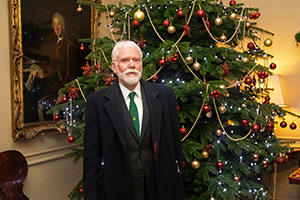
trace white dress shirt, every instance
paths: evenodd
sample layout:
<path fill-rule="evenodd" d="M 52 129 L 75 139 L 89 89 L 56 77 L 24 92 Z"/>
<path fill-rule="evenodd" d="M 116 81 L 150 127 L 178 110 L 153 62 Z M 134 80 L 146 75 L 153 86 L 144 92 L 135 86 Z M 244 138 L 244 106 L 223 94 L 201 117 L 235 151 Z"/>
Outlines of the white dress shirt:
<path fill-rule="evenodd" d="M 129 90 L 121 84 L 119 82 L 120 89 L 126 103 L 126 105 L 129 111 L 130 98 L 129 95 L 131 92 L 135 92 L 137 94 L 134 97 L 134 101 L 137 107 L 138 111 L 139 120 L 139 124 L 140 134 L 142 133 L 141 131 L 142 127 L 143 113 L 143 104 L 142 100 L 141 89 L 140 82 L 139 82 L 135 89 L 132 91 Z"/>

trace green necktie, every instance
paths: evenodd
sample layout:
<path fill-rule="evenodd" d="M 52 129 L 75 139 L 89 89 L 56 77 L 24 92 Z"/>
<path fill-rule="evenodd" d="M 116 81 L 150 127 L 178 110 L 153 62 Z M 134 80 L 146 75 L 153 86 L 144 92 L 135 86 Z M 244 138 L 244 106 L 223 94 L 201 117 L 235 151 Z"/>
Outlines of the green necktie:
<path fill-rule="evenodd" d="M 139 122 L 138 110 L 136 105 L 134 101 L 134 97 L 136 93 L 135 92 L 131 92 L 129 95 L 130 99 L 130 103 L 129 108 L 130 114 L 133 121 L 134 126 L 136 130 L 138 139 L 140 139 L 140 135 Z"/>

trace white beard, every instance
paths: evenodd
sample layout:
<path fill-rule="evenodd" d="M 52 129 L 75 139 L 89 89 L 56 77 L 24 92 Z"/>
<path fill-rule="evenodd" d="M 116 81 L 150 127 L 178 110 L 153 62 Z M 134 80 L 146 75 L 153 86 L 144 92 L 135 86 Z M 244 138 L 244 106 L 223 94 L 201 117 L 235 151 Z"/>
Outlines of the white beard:
<path fill-rule="evenodd" d="M 125 85 L 132 86 L 136 84 L 140 81 L 141 77 L 141 71 L 135 70 L 137 69 L 128 69 L 122 73 L 117 69 L 117 75 L 118 77 Z M 136 73 L 136 75 L 128 75 L 130 76 L 126 75 L 129 73 Z"/>

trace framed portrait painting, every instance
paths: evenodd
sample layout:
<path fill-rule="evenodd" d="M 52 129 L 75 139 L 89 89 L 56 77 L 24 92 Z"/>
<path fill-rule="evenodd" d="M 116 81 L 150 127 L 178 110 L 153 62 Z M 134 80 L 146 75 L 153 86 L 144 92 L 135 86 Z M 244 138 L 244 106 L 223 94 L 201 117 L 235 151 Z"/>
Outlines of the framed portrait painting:
<path fill-rule="evenodd" d="M 87 48 L 83 48 L 83 44 L 78 41 L 79 38 L 91 38 L 95 34 L 93 29 L 95 15 L 94 11 L 89 7 L 81 7 L 75 0 L 9 0 L 10 16 L 11 69 L 12 91 L 12 117 L 13 135 L 14 141 L 33 138 L 38 135 L 50 132 L 63 133 L 65 128 L 54 121 L 52 114 L 47 114 L 47 111 L 54 105 L 60 102 L 63 94 L 59 94 L 59 89 L 63 87 L 66 83 L 71 81 L 82 74 L 80 67 L 85 65 L 85 57 L 88 53 Z"/>

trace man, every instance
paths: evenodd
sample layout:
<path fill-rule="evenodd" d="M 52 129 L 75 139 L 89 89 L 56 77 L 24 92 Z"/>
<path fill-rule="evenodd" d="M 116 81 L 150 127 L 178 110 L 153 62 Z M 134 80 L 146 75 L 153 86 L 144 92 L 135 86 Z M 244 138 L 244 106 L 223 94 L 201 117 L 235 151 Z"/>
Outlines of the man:
<path fill-rule="evenodd" d="M 44 121 L 44 111 L 48 109 L 48 105 L 53 105 L 60 102 L 63 94 L 58 94 L 59 89 L 63 87 L 66 83 L 76 78 L 78 74 L 77 70 L 75 50 L 73 42 L 66 36 L 65 29 L 65 21 L 63 16 L 59 13 L 54 13 L 52 20 L 52 27 L 57 39 L 55 47 L 53 50 L 49 63 L 38 66 L 36 64 L 34 69 L 29 75 L 29 80 L 32 84 L 36 77 L 41 78 L 46 78 L 49 80 L 47 82 L 49 86 L 38 103 L 38 109 L 39 121 Z"/>
<path fill-rule="evenodd" d="M 142 53 L 139 47 L 132 41 L 121 41 L 116 44 L 112 52 L 112 70 L 118 77 L 118 82 L 112 86 L 89 95 L 85 114 L 84 161 L 83 183 L 85 200 L 170 200 L 183 200 L 182 163 L 183 158 L 180 137 L 175 95 L 173 90 L 163 85 L 149 83 L 141 80 L 142 64 Z"/>

